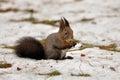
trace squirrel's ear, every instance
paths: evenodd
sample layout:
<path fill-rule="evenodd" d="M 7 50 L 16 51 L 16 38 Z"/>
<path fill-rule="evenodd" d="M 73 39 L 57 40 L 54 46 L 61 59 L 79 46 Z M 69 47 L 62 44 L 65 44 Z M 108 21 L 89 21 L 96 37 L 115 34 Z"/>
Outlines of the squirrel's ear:
<path fill-rule="evenodd" d="M 67 19 L 63 17 L 65 27 L 69 27 L 69 23 Z"/>
<path fill-rule="evenodd" d="M 67 18 L 66 20 L 63 16 L 60 21 L 60 30 L 61 30 L 66 27 L 69 27 L 69 22 L 67 20 Z"/>

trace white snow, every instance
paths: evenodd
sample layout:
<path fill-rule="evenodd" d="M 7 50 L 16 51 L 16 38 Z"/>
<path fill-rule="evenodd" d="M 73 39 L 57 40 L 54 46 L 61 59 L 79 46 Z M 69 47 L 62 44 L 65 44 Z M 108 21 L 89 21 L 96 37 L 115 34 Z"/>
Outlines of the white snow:
<path fill-rule="evenodd" d="M 36 18 L 40 20 L 57 20 L 61 18 L 59 17 L 65 16 L 63 17 L 67 18 L 70 23 L 72 30 L 73 28 L 75 38 L 79 40 L 84 43 L 88 43 L 98 45 L 108 45 L 114 43 L 118 45 L 118 48 L 120 48 L 120 1 L 118 0 L 64 0 L 8 0 L 8 2 L 0 2 L 0 9 L 5 9 L 12 8 L 19 9 L 19 11 L 17 12 L 10 11 L 8 12 L 0 12 L 0 62 L 3 61 L 7 62 L 12 64 L 12 67 L 8 68 L 0 68 L 0 80 L 120 80 L 120 52 L 111 51 L 105 50 L 100 49 L 96 47 L 92 48 L 88 48 L 81 50 L 76 50 L 74 49 L 79 49 L 82 43 L 78 43 L 72 50 L 66 54 L 74 57 L 74 59 L 70 60 L 45 60 L 37 60 L 21 58 L 17 57 L 12 49 L 7 49 L 2 47 L 5 45 L 15 45 L 17 40 L 25 36 L 31 36 L 36 38 L 40 40 L 45 38 L 51 33 L 55 32 L 59 29 L 50 25 L 42 24 L 35 24 L 28 22 L 13 22 L 9 21 L 14 19 L 18 20 L 29 17 L 31 13 L 23 11 L 29 9 L 33 9 L 38 12 L 33 14 L 34 18 Z M 61 75 L 57 76 L 39 75 L 42 74 L 46 74 L 51 72 L 56 70 L 62 73 Z M 92 75 L 88 77 L 82 76 L 71 76 L 71 74 L 88 74 Z M 94 20 L 84 22 L 80 21 L 84 18 L 89 18 Z M 85 57 L 81 56 L 81 54 L 85 54 Z M 16 69 L 18 68 L 22 69 L 20 70 Z"/>

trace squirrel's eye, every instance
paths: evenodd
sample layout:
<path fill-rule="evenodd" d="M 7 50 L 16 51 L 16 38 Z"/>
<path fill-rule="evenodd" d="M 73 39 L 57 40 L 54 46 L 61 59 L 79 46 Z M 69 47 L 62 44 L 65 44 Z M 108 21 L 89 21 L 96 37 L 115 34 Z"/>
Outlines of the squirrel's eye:
<path fill-rule="evenodd" d="M 68 32 L 65 32 L 64 34 L 64 38 L 65 40 L 68 36 Z"/>
<path fill-rule="evenodd" d="M 69 33 L 65 32 L 65 36 L 66 35 Z"/>

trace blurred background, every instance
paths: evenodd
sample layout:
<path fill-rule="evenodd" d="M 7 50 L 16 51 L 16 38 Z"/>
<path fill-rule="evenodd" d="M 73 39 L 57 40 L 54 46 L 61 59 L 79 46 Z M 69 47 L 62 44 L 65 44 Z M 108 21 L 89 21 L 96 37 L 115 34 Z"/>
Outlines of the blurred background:
<path fill-rule="evenodd" d="M 119 36 L 120 28 L 120 1 L 118 0 L 0 0 L 0 34 L 3 36 L 0 36 L 1 39 L 2 37 L 1 43 L 6 43 L 6 39 L 8 43 L 14 43 L 16 39 L 17 39 L 24 36 L 32 36 L 41 39 L 46 38 L 47 35 L 58 30 L 59 23 L 58 22 L 61 17 L 65 17 L 70 23 L 72 29 L 74 30 L 75 38 L 83 42 L 85 42 L 95 44 L 100 44 L 104 45 L 112 43 L 120 43 L 120 34 Z"/>

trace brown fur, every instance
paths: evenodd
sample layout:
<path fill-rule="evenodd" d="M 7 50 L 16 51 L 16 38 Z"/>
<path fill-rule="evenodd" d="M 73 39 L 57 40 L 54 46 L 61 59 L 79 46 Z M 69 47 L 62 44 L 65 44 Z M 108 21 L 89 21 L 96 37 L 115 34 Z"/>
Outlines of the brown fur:
<path fill-rule="evenodd" d="M 15 50 L 18 55 L 18 56 L 25 57 L 33 58 L 38 59 L 57 59 L 55 60 L 60 59 L 64 59 L 66 54 L 63 50 L 67 48 L 70 48 L 76 45 L 76 43 L 74 41 L 72 28 L 71 30 L 69 23 L 65 18 L 61 18 L 60 23 L 60 27 L 58 32 L 50 34 L 47 38 L 46 37 L 45 43 L 44 45 L 40 43 L 40 42 L 33 38 L 29 37 L 30 38 L 25 38 L 20 40 L 18 45 L 17 45 Z"/>
<path fill-rule="evenodd" d="M 24 57 L 36 59 L 45 59 L 45 56 L 43 47 L 39 41 L 31 37 L 25 37 L 23 38 L 18 41 L 16 46 L 15 49 L 16 54 L 20 57 Z"/>

